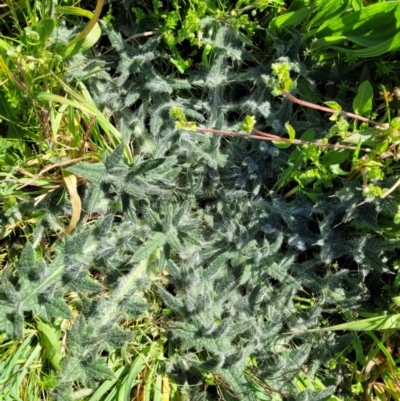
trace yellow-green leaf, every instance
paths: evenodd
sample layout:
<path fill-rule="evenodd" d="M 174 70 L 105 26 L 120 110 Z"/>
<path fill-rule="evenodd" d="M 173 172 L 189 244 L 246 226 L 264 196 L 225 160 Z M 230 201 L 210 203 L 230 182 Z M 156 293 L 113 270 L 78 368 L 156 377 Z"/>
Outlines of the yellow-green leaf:
<path fill-rule="evenodd" d="M 290 147 L 290 146 L 295 138 L 295 131 L 293 127 L 288 123 L 285 123 L 285 126 L 289 136 L 289 140 L 281 141 L 272 141 L 275 146 L 282 149 Z"/>
<path fill-rule="evenodd" d="M 60 332 L 57 328 L 50 324 L 44 322 L 38 318 L 37 318 L 37 324 L 36 324 L 40 341 L 46 351 L 46 355 L 49 360 L 56 370 L 60 370 L 61 368 L 60 362 L 62 358 L 61 347 Z"/>
<path fill-rule="evenodd" d="M 99 39 L 101 35 L 101 31 L 100 27 L 98 23 L 96 23 L 91 31 L 87 35 L 86 37 L 68 45 L 65 52 L 64 57 L 70 57 L 74 55 L 82 52 L 94 46 Z"/>

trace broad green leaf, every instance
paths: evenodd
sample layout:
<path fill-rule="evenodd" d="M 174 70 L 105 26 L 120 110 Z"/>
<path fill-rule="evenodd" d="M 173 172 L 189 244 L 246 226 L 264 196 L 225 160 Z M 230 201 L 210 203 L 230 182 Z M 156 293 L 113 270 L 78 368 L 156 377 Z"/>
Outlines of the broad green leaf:
<path fill-rule="evenodd" d="M 400 48 L 400 34 L 398 30 L 400 25 L 400 2 L 381 2 L 379 3 L 370 5 L 359 10 L 346 14 L 325 22 L 319 28 L 304 35 L 304 39 L 313 40 L 312 49 L 328 47 L 335 50 L 340 50 L 347 53 L 352 53 L 360 57 L 373 57 L 387 52 L 396 50 Z M 345 41 L 349 41 L 362 47 L 359 49 L 349 49 L 334 45 Z"/>
<path fill-rule="evenodd" d="M 46 352 L 46 355 L 56 370 L 60 370 L 61 368 L 60 362 L 62 358 L 61 347 L 61 342 L 60 338 L 61 334 L 59 330 L 52 324 L 43 322 L 41 319 L 37 318 L 37 322 L 36 324 L 41 342 Z"/>
<path fill-rule="evenodd" d="M 351 0 L 317 0 L 313 8 L 317 12 L 313 13 L 311 21 L 307 22 L 307 26 L 310 28 L 314 26 L 319 25 L 328 21 L 334 20 L 334 18 L 338 17 L 343 14 L 343 12 L 347 10 L 351 4 Z"/>
<path fill-rule="evenodd" d="M 321 98 L 316 92 L 313 86 L 311 86 L 308 82 L 303 79 L 299 78 L 297 81 L 297 88 L 302 99 L 303 99 L 310 102 L 317 103 L 323 103 L 322 99 Z M 311 110 L 314 111 L 316 110 Z"/>
<path fill-rule="evenodd" d="M 353 41 L 358 40 L 355 43 L 366 46 L 371 46 L 377 44 L 383 40 L 394 36 L 397 32 L 398 16 L 400 8 L 399 2 L 382 2 L 367 6 L 358 11 L 352 12 L 327 21 L 323 24 L 314 32 L 310 32 L 309 36 L 314 36 L 318 39 L 335 36 L 341 36 Z M 385 29 L 381 29 L 384 25 Z"/>
<path fill-rule="evenodd" d="M 32 30 L 36 31 L 39 35 L 40 45 L 45 46 L 47 40 L 50 36 L 54 29 L 56 24 L 54 19 L 41 19 L 33 28 L 32 26 Z"/>
<path fill-rule="evenodd" d="M 207 279 L 224 271 L 224 268 L 226 265 L 227 254 L 223 254 L 221 255 L 220 255 L 208 265 L 204 272 L 204 278 Z"/>
<path fill-rule="evenodd" d="M 292 27 L 296 26 L 308 17 L 310 13 L 310 9 L 306 7 L 292 12 L 286 13 L 278 17 L 276 17 L 270 22 L 269 28 L 274 29 L 278 29 Z"/>
<path fill-rule="evenodd" d="M 106 169 L 103 163 L 94 163 L 80 162 L 75 165 L 69 167 L 64 169 L 72 173 L 89 181 L 100 184 L 103 178 L 106 173 Z"/>
<path fill-rule="evenodd" d="M 324 155 L 320 158 L 320 161 L 322 165 L 326 166 L 334 164 L 340 164 L 347 160 L 348 160 L 350 153 L 349 151 L 343 150 L 332 150 L 334 151 L 328 153 Z"/>
<path fill-rule="evenodd" d="M 282 187 L 288 183 L 293 178 L 293 174 L 297 171 L 301 164 L 304 156 L 301 146 L 298 146 L 291 154 L 289 157 L 290 166 L 280 174 L 279 179 L 276 183 L 273 188 L 277 188 L 278 189 Z M 315 135 L 314 129 L 310 128 L 301 135 L 300 139 L 306 141 L 310 142 L 314 141 Z"/>
<path fill-rule="evenodd" d="M 352 5 L 352 6 L 354 10 L 354 11 L 358 11 L 362 9 L 364 7 L 363 2 L 362 0 L 353 0 L 351 1 Z"/>
<path fill-rule="evenodd" d="M 162 165 L 165 161 L 167 159 L 163 158 L 154 158 L 156 159 L 151 159 L 141 163 L 140 164 L 135 166 L 131 168 L 130 174 L 135 175 L 135 176 L 140 174 L 141 175 L 145 174 L 150 171 L 155 169 Z"/>
<path fill-rule="evenodd" d="M 382 142 L 384 140 L 388 137 L 388 131 L 379 129 L 372 127 L 374 128 L 369 128 L 359 132 L 353 132 L 342 141 L 348 143 L 357 144 L 360 140 L 363 145 L 374 146 L 378 143 Z"/>
<path fill-rule="evenodd" d="M 9 50 L 10 46 L 10 44 L 2 39 L 0 39 L 0 49 L 4 50 L 5 51 Z"/>
<path fill-rule="evenodd" d="M 363 81 L 358 88 L 358 92 L 353 101 L 353 109 L 355 113 L 364 116 L 368 116 L 372 109 L 373 89 L 369 81 Z"/>
<path fill-rule="evenodd" d="M 342 169 L 341 168 L 339 164 L 333 164 L 329 166 L 329 170 L 333 173 L 337 175 L 347 175 L 350 173 L 348 172 L 347 172 Z"/>

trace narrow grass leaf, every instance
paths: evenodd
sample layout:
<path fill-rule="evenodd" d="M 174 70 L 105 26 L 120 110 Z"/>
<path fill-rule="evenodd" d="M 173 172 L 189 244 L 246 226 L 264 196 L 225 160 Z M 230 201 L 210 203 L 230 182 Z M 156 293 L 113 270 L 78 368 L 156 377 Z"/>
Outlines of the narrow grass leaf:
<path fill-rule="evenodd" d="M 374 333 L 370 332 L 366 333 L 373 339 L 375 343 L 382 352 L 386 357 L 389 363 L 391 364 L 392 368 L 396 369 L 396 364 L 393 359 L 391 354 L 388 351 L 382 342 L 376 337 Z"/>
<path fill-rule="evenodd" d="M 356 354 L 356 358 L 359 363 L 363 366 L 365 363 L 362 344 L 358 336 L 357 336 L 353 339 L 352 344 L 353 348 Z"/>
<path fill-rule="evenodd" d="M 124 366 L 113 372 L 115 377 L 113 379 L 109 379 L 103 382 L 91 396 L 88 400 L 89 401 L 99 401 L 103 399 L 102 397 L 113 387 L 119 382 L 120 378 L 125 371 L 127 371 L 127 368 L 128 367 Z"/>
<path fill-rule="evenodd" d="M 158 374 L 157 376 L 155 385 L 154 390 L 154 394 L 153 401 L 163 401 L 162 398 L 162 376 Z"/>
<path fill-rule="evenodd" d="M 319 332 L 328 331 L 337 331 L 341 330 L 352 331 L 364 331 L 381 330 L 396 329 L 400 328 L 400 314 L 394 314 L 394 315 L 374 317 L 372 318 L 361 320 L 351 322 L 320 329 L 314 329 L 302 331 L 294 331 L 289 333 Z"/>
<path fill-rule="evenodd" d="M 129 373 L 124 382 L 125 391 L 124 392 L 124 401 L 130 401 L 130 396 L 131 390 L 136 384 L 140 382 L 138 378 L 140 372 L 144 369 L 146 365 L 146 361 L 148 357 L 148 354 L 150 350 L 150 347 L 147 347 L 146 349 L 139 353 L 138 357 L 132 363 L 130 368 Z"/>

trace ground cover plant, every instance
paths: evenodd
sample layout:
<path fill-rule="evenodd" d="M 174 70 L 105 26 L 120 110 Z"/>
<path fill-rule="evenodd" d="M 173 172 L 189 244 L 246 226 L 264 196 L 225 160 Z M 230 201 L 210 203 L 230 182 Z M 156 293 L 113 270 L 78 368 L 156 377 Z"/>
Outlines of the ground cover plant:
<path fill-rule="evenodd" d="M 50 399 L 165 399 L 324 400 L 396 397 L 398 368 L 396 296 L 398 292 L 398 223 L 397 174 L 396 63 L 390 63 L 390 54 L 374 60 L 339 60 L 339 53 L 325 55 L 338 58 L 334 68 L 323 62 L 322 52 L 310 56 L 302 31 L 284 27 L 252 37 L 246 24 L 238 29 L 239 15 L 258 16 L 261 30 L 282 11 L 278 2 L 264 9 L 265 4 L 238 4 L 233 11 L 221 2 L 199 17 L 199 25 L 193 25 L 212 48 L 208 54 L 205 46 L 191 56 L 204 64 L 189 66 L 173 61 L 180 43 L 166 44 L 164 19 L 195 13 L 205 7 L 197 1 L 181 7 L 125 1 L 107 3 L 100 25 L 104 35 L 95 50 L 68 55 L 68 66 L 58 80 L 54 78 L 52 91 L 34 93 L 31 97 L 54 113 L 50 126 L 55 134 L 77 130 L 76 141 L 66 145 L 69 135 L 49 145 L 38 152 L 45 162 L 55 156 L 50 166 L 61 173 L 63 184 L 34 193 L 31 186 L 11 190 L 12 197 L 3 197 L 4 263 L 1 286 L 1 331 L 5 333 L 3 361 L 8 367 L 0 382 L 10 390 L 4 399 L 46 397 Z M 299 107 L 290 94 L 314 104 L 327 100 L 335 121 L 309 108 Z M 269 142 L 251 140 L 251 129 L 277 134 Z M 366 123 L 348 121 L 339 115 L 345 109 L 365 117 Z M 381 89 L 371 75 L 392 67 Z M 292 146 L 298 141 L 329 142 L 333 147 Z M 225 138 L 204 133 L 211 128 L 244 136 Z M 47 164 L 41 164 L 27 182 L 38 181 Z M 178 24 L 182 38 L 189 41 L 193 32 Z M 27 148 L 42 145 L 36 138 L 24 139 Z M 19 391 L 23 380 L 33 388 L 31 395 Z M 144 36 L 150 25 L 159 20 L 158 31 Z M 302 1 L 285 5 L 301 9 Z M 381 128 L 369 128 L 378 117 Z M 10 186 L 16 177 L 14 173 L 4 183 Z M 380 89 L 382 109 L 375 104 Z M 360 72 L 357 82 L 345 81 Z M 111 116 L 117 128 L 111 127 L 106 116 Z M 28 227 L 20 236 L 20 221 Z M 361 317 L 373 319 L 355 323 Z M 9 147 L 8 155 L 19 150 Z M 356 335 L 352 330 L 369 332 Z M 90 17 L 97 22 L 96 11 Z"/>

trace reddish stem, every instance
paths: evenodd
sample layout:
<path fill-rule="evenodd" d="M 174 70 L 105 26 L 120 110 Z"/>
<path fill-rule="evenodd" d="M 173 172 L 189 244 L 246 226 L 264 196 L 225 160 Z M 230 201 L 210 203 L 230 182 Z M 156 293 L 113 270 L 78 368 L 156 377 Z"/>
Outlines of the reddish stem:
<path fill-rule="evenodd" d="M 307 141 L 296 139 L 291 140 L 291 139 L 279 137 L 279 136 L 267 133 L 254 129 L 252 131 L 258 135 L 247 134 L 243 134 L 235 132 L 205 128 L 196 127 L 196 131 L 201 132 L 206 132 L 226 136 L 230 136 L 247 138 L 259 140 L 270 141 L 276 141 L 299 145 L 314 145 L 320 147 L 326 147 L 330 148 L 339 149 L 356 150 L 356 147 L 337 144 L 332 144 L 320 142 L 315 142 Z M 367 152 L 371 152 L 371 149 L 365 148 L 361 148 L 360 150 Z"/>
<path fill-rule="evenodd" d="M 284 90 L 283 95 L 291 101 L 300 105 L 310 108 L 322 111 L 333 114 L 337 113 L 346 117 L 356 119 L 360 121 L 369 123 L 369 124 L 386 128 L 386 124 L 376 122 L 367 118 L 351 113 L 343 111 L 334 110 L 330 108 L 322 106 L 317 105 L 297 98 L 292 95 L 288 92 Z"/>

